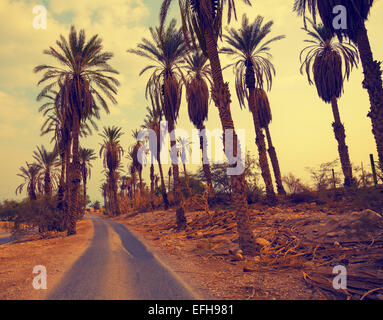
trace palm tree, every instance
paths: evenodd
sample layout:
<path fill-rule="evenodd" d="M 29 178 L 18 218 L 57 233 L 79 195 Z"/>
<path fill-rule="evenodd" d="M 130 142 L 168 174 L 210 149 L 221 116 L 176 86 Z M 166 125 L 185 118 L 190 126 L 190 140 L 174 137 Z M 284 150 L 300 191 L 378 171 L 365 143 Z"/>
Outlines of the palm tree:
<path fill-rule="evenodd" d="M 111 214 L 114 216 L 120 215 L 120 211 L 118 199 L 117 185 L 118 181 L 118 171 L 124 151 L 120 144 L 120 138 L 123 134 L 120 127 L 112 126 L 114 127 L 104 127 L 102 134 L 99 134 L 104 140 L 101 145 L 100 152 L 100 157 L 104 157 L 103 158 L 104 169 L 108 169 L 108 181 L 111 193 L 112 193 L 111 210 Z"/>
<path fill-rule="evenodd" d="M 190 154 L 190 147 L 191 143 L 187 137 L 178 137 L 177 140 L 179 152 L 179 155 L 181 159 L 181 163 L 183 164 L 184 173 L 185 181 L 186 186 L 188 195 L 192 195 L 191 189 L 190 188 L 189 177 L 186 168 L 187 156 L 189 152 Z"/>
<path fill-rule="evenodd" d="M 159 108 L 155 108 L 153 105 L 152 108 L 147 107 L 147 114 L 143 124 L 141 128 L 153 130 L 156 136 L 156 146 L 152 146 L 151 143 L 154 143 L 149 139 L 149 150 L 156 150 L 156 152 L 151 152 L 151 163 L 153 166 L 154 159 L 157 161 L 159 169 L 161 181 L 161 193 L 164 203 L 164 209 L 168 211 L 169 205 L 165 184 L 161 161 L 161 149 L 163 140 L 160 131 L 161 131 L 160 126 L 161 121 L 162 117 L 162 110 Z"/>
<path fill-rule="evenodd" d="M 212 93 L 212 98 L 218 110 L 223 130 L 224 140 L 227 129 L 233 131 L 233 148 L 232 153 L 234 157 L 241 153 L 237 146 L 237 137 L 234 128 L 230 107 L 230 93 L 228 83 L 224 82 L 221 64 L 218 52 L 218 47 L 217 42 L 222 30 L 222 13 L 225 5 L 228 9 L 228 22 L 230 22 L 232 12 L 235 11 L 235 4 L 239 0 L 202 0 L 198 1 L 194 0 L 179 0 L 179 6 L 183 24 L 184 38 L 196 48 L 198 48 L 197 41 L 204 54 L 208 57 L 210 64 L 213 82 Z M 232 195 L 233 203 L 236 209 L 237 228 L 239 237 L 239 244 L 244 253 L 251 254 L 256 254 L 257 245 L 252 231 L 250 227 L 250 223 L 248 215 L 248 205 L 245 193 L 246 183 L 244 174 L 231 174 Z M 161 25 L 163 25 L 167 15 L 168 9 L 173 0 L 163 0 L 160 16 L 161 18 Z M 243 0 L 244 3 L 250 4 L 250 0 Z"/>
<path fill-rule="evenodd" d="M 372 0 L 295 0 L 294 6 L 294 10 L 300 15 L 306 16 L 306 12 L 309 11 L 315 19 L 317 12 L 322 20 L 324 25 L 333 35 L 336 34 L 341 38 L 345 36 L 355 43 L 358 49 L 364 73 L 363 87 L 368 91 L 371 107 L 370 111 L 368 115 L 371 119 L 372 125 L 372 129 L 375 139 L 380 163 L 383 164 L 383 101 L 382 72 L 380 68 L 380 62 L 374 60 L 365 23 L 367 20 L 373 5 L 376 1 Z M 346 8 L 347 16 L 347 29 L 335 29 L 333 23 L 335 17 L 333 13 L 333 8 L 337 5 L 342 5 Z"/>
<path fill-rule="evenodd" d="M 143 196 L 143 183 L 142 179 L 143 163 L 143 157 L 139 158 L 139 151 L 142 146 L 142 141 L 138 140 L 139 133 L 140 131 L 136 129 L 132 131 L 132 136 L 136 141 L 136 143 L 132 146 L 131 147 L 131 151 L 129 152 L 132 162 L 132 164 L 138 174 L 139 178 L 139 185 L 141 196 Z"/>
<path fill-rule="evenodd" d="M 233 64 L 236 76 L 235 82 L 237 95 L 241 106 L 245 106 L 244 99 L 246 97 L 249 105 L 249 109 L 253 115 L 254 124 L 256 135 L 256 143 L 258 148 L 260 165 L 264 182 L 265 181 L 267 198 L 272 202 L 276 200 L 271 175 L 267 158 L 265 139 L 262 130 L 259 116 L 259 112 L 256 103 L 255 97 L 256 85 L 262 89 L 265 80 L 269 91 L 272 84 L 272 76 L 275 75 L 275 70 L 273 65 L 270 61 L 271 57 L 269 44 L 284 38 L 286 36 L 278 36 L 265 41 L 265 38 L 270 34 L 273 21 L 269 21 L 263 24 L 264 17 L 257 16 L 253 23 L 249 24 L 248 17 L 244 14 L 242 20 L 242 25 L 239 31 L 233 28 L 228 31 L 228 35 L 224 35 L 225 40 L 230 47 L 226 47 L 221 50 L 223 53 L 234 56 L 235 60 Z M 276 181 L 279 186 L 279 190 L 283 190 L 280 174 Z"/>
<path fill-rule="evenodd" d="M 338 149 L 344 177 L 344 185 L 348 187 L 353 184 L 352 169 L 350 161 L 348 149 L 345 139 L 345 130 L 341 120 L 337 102 L 343 92 L 343 85 L 346 78 L 348 79 L 352 68 L 357 66 L 358 60 L 358 55 L 357 50 L 353 45 L 335 41 L 334 36 L 322 25 L 315 25 L 311 20 L 312 30 L 305 29 L 310 37 L 310 40 L 305 40 L 309 45 L 302 50 L 300 57 L 302 63 L 301 70 L 301 74 L 306 73 L 310 84 L 313 84 L 311 73 L 314 77 L 314 82 L 319 96 L 324 102 L 332 104 L 332 109 L 334 118 L 333 127 L 335 137 L 338 143 Z M 306 58 L 302 61 L 303 54 Z M 344 72 L 341 70 L 344 64 Z"/>
<path fill-rule="evenodd" d="M 40 166 L 41 170 L 42 179 L 44 182 L 44 193 L 49 199 L 52 195 L 52 188 L 56 183 L 58 179 L 58 175 L 57 170 L 58 164 L 57 160 L 58 152 L 56 148 L 51 152 L 47 151 L 43 145 L 41 147 L 37 147 L 37 151 L 33 151 L 33 157 L 37 162 Z"/>
<path fill-rule="evenodd" d="M 190 120 L 199 131 L 200 137 L 200 148 L 202 152 L 202 160 L 204 175 L 206 180 L 209 198 L 214 198 L 214 191 L 212 183 L 210 166 L 207 151 L 207 140 L 204 123 L 208 118 L 209 94 L 208 81 L 210 85 L 212 84 L 211 77 L 211 73 L 207 63 L 207 59 L 199 49 L 192 52 L 192 53 L 185 57 L 185 64 L 184 68 L 187 72 L 186 80 L 185 83 L 188 107 L 188 114 Z"/>
<path fill-rule="evenodd" d="M 81 178 L 81 169 L 79 155 L 79 147 L 80 125 L 87 120 L 94 114 L 94 110 L 99 109 L 99 104 L 108 113 L 108 106 L 105 99 L 109 99 L 113 103 L 117 103 L 114 97 L 117 92 L 117 87 L 119 83 L 112 75 L 119 73 L 107 63 L 114 55 L 108 52 L 102 52 L 102 41 L 96 34 L 87 43 L 84 29 L 78 33 L 73 25 L 72 26 L 67 41 L 63 36 L 56 42 L 59 48 L 57 51 L 53 46 L 43 52 L 60 62 L 60 67 L 45 65 L 39 65 L 33 70 L 37 73 L 43 71 L 45 72 L 38 84 L 47 83 L 40 95 L 46 93 L 50 90 L 59 87 L 62 93 L 60 94 L 61 104 L 65 109 L 65 113 L 70 125 L 72 144 L 72 159 L 70 177 L 70 199 L 68 211 L 68 222 L 67 231 L 68 235 L 76 234 L 76 220 L 79 207 L 78 194 Z"/>
<path fill-rule="evenodd" d="M 183 38 L 182 30 L 176 28 L 176 21 L 172 20 L 168 27 L 165 30 L 162 25 L 154 29 L 150 28 L 152 40 L 143 39 L 136 49 L 127 51 L 149 59 L 155 64 L 145 67 L 140 74 L 152 69 L 153 71 L 148 82 L 146 91 L 155 107 L 162 110 L 168 125 L 168 130 L 171 142 L 171 158 L 173 170 L 174 188 L 174 198 L 177 206 L 176 213 L 176 221 L 178 229 L 182 229 L 186 227 L 186 222 L 183 196 L 181 190 L 177 155 L 175 149 L 176 141 L 174 132 L 181 102 L 182 88 L 182 76 L 180 68 L 187 50 L 186 44 Z"/>
<path fill-rule="evenodd" d="M 91 161 L 97 159 L 94 149 L 80 148 L 79 156 L 80 158 L 81 169 L 82 173 L 83 189 L 83 198 L 84 210 L 86 209 L 87 197 L 87 179 L 91 177 L 91 170 L 92 166 Z"/>
<path fill-rule="evenodd" d="M 34 163 L 26 163 L 26 167 L 20 167 L 20 169 L 21 173 L 17 174 L 19 176 L 23 178 L 24 182 L 19 185 L 16 190 L 16 194 L 21 193 L 23 190 L 24 186 L 26 186 L 27 191 L 29 199 L 30 200 L 32 201 L 37 199 L 37 197 L 36 192 L 41 190 L 41 178 L 39 174 L 41 169 L 41 165 Z"/>
<path fill-rule="evenodd" d="M 275 149 L 273 145 L 271 136 L 269 126 L 272 120 L 272 115 L 269 101 L 265 90 L 256 87 L 255 92 L 255 102 L 258 110 L 258 114 L 260 122 L 260 126 L 265 130 L 267 139 L 268 149 L 269 156 L 271 161 L 277 186 L 278 194 L 284 195 L 286 193 L 283 186 L 282 181 L 278 158 Z"/>

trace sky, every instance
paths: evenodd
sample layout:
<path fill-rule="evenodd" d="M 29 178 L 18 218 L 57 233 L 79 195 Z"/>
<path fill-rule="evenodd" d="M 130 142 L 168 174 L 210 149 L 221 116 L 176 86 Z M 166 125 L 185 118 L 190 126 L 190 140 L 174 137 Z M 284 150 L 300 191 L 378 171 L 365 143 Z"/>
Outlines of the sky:
<path fill-rule="evenodd" d="M 36 85 L 41 76 L 33 73 L 33 68 L 41 63 L 54 64 L 53 59 L 43 54 L 43 50 L 53 46 L 61 34 L 67 37 L 71 25 L 75 25 L 77 30 L 84 29 L 88 38 L 97 34 L 103 39 L 104 50 L 114 52 L 109 64 L 120 72 L 118 78 L 121 84 L 117 98 L 119 104 L 110 106 L 110 114 L 103 113 L 98 127 L 114 125 L 121 126 L 124 132 L 121 143 L 126 150 L 133 142 L 130 131 L 140 127 L 145 116 L 147 103 L 144 95 L 145 87 L 149 74 L 137 75 L 147 64 L 144 58 L 128 53 L 128 49 L 135 48 L 144 36 L 149 38 L 149 26 L 157 26 L 160 0 L 42 0 L 38 1 L 24 0 L 0 0 L 0 37 L 2 44 L 0 48 L 0 149 L 2 153 L 0 171 L 0 200 L 25 197 L 15 195 L 15 189 L 23 180 L 17 176 L 19 168 L 32 160 L 32 154 L 38 145 L 44 144 L 49 147 L 51 136 L 40 137 L 40 128 L 45 118 L 37 112 L 41 103 L 35 100 L 40 88 Z M 330 106 L 319 99 L 315 87 L 308 84 L 307 78 L 299 73 L 299 54 L 307 37 L 302 29 L 302 19 L 292 12 L 293 0 L 255 0 L 251 8 L 241 4 L 237 8 L 239 20 L 245 11 L 251 21 L 258 15 L 265 16 L 265 21 L 274 20 L 271 36 L 285 35 L 286 39 L 271 44 L 272 61 L 276 70 L 272 90 L 268 93 L 273 116 L 270 128 L 279 159 L 282 175 L 293 174 L 308 182 L 310 177 L 306 167 L 315 167 L 338 158 L 337 145 L 331 126 L 333 120 Z M 353 71 L 349 81 L 345 83 L 344 94 L 339 100 L 341 119 L 345 126 L 351 161 L 357 166 L 364 162 L 364 167 L 369 169 L 369 154 L 373 153 L 376 159 L 376 148 L 371 129 L 371 122 L 367 115 L 369 108 L 368 93 L 362 87 L 362 65 Z M 243 129 L 245 133 L 246 150 L 256 155 L 255 136 L 252 118 L 247 109 L 241 110 L 235 95 L 233 70 L 227 68 L 224 72 L 225 81 L 229 81 L 232 98 L 231 109 L 236 129 Z M 380 37 L 383 26 L 383 0 L 375 0 L 367 26 L 372 49 L 376 60 L 383 61 L 383 43 Z M 92 201 L 102 199 L 99 189 L 102 179 L 102 161 L 99 157 L 93 164 L 92 175 L 88 185 L 88 192 Z M 33 27 L 33 9 L 38 4 L 47 8 L 47 28 L 38 30 Z M 192 127 L 187 114 L 186 100 L 182 103 L 177 127 L 191 133 Z M 221 128 L 216 107 L 211 103 L 206 127 L 210 130 Z M 84 147 L 95 149 L 98 155 L 102 138 L 95 134 L 80 141 Z M 230 59 L 222 55 L 222 65 L 230 64 Z M 175 5 L 170 14 L 177 19 L 178 13 Z M 145 167 L 143 176 L 148 179 L 149 168 Z M 239 22 L 233 21 L 231 27 L 239 27 Z M 128 159 L 123 159 L 124 168 L 127 169 Z"/>

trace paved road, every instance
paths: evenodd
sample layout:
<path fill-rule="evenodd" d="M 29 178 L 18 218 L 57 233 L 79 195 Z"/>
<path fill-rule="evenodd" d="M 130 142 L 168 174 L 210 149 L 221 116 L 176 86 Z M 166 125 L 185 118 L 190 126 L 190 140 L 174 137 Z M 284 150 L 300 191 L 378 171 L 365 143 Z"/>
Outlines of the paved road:
<path fill-rule="evenodd" d="M 0 245 L 5 244 L 12 241 L 11 234 L 9 233 L 0 233 Z"/>
<path fill-rule="evenodd" d="M 195 299 L 188 289 L 165 267 L 146 248 L 124 225 L 97 217 L 91 217 L 94 225 L 94 236 L 90 246 L 69 271 L 64 276 L 60 283 L 55 287 L 47 299 L 68 300 L 79 300 L 88 299 L 93 300 L 104 299 L 173 300 L 183 299 L 188 300 Z"/>

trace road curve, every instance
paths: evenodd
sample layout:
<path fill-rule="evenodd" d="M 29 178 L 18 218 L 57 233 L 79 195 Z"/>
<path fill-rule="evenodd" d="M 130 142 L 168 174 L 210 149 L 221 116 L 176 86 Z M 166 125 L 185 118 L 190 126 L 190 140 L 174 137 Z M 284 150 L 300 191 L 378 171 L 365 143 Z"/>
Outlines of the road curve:
<path fill-rule="evenodd" d="M 124 225 L 113 221 L 91 216 L 94 226 L 94 235 L 90 246 L 65 275 L 59 284 L 54 288 L 47 298 L 51 300 L 172 300 L 192 300 L 197 298 L 161 263 Z M 49 272 L 48 274 L 48 287 L 49 285 Z"/>

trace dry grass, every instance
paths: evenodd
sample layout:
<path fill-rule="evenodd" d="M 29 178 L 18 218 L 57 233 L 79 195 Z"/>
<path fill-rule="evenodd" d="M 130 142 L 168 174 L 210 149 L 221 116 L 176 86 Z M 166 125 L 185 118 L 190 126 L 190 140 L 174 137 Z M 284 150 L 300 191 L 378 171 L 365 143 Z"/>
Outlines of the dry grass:
<path fill-rule="evenodd" d="M 0 263 L 1 267 L 0 274 L 0 300 L 29 299 L 43 299 L 58 282 L 62 277 L 64 273 L 68 270 L 81 254 L 85 251 L 89 244 L 93 233 L 93 223 L 89 220 L 83 220 L 78 223 L 77 235 L 65 238 L 64 234 L 56 234 L 53 238 L 45 239 L 36 239 L 22 242 L 16 243 L 12 243 L 0 246 Z M 46 267 L 47 271 L 47 283 L 48 289 L 39 291 L 33 289 L 32 285 L 33 277 L 37 276 L 31 272 L 36 265 L 42 265 Z"/>

